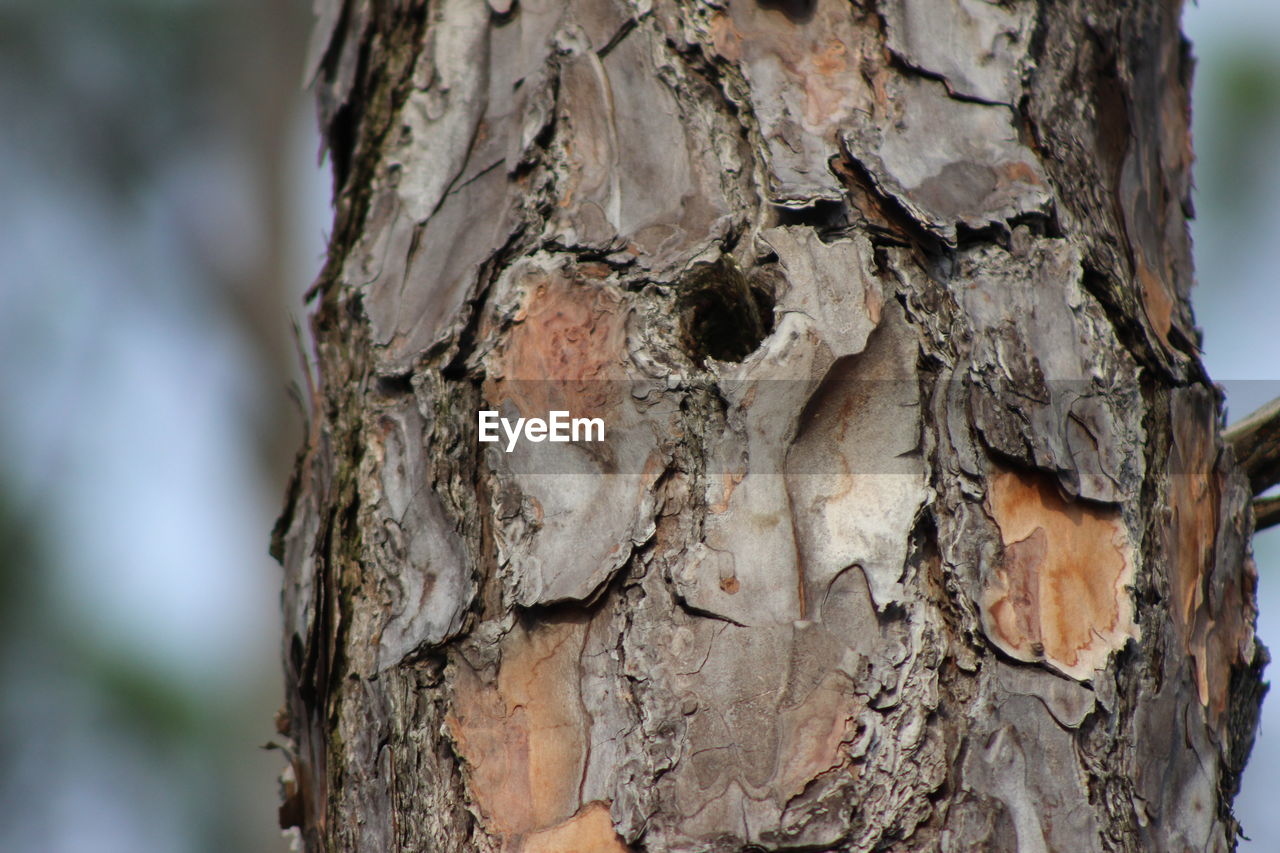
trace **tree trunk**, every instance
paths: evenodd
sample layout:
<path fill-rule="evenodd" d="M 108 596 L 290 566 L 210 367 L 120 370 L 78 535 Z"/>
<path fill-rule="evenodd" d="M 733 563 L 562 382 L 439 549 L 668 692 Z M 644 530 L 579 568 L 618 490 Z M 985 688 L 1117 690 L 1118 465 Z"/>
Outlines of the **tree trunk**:
<path fill-rule="evenodd" d="M 781 0 L 437 0 L 431 3 L 322 0 L 312 59 L 335 180 L 336 222 L 312 323 L 319 365 L 311 428 L 273 545 L 283 563 L 287 710 L 281 722 L 294 744 L 281 823 L 298 828 L 308 850 L 573 851 L 908 850 L 1225 850 L 1235 846 L 1231 802 L 1256 729 L 1266 651 L 1256 640 L 1249 484 L 1221 439 L 1221 396 L 1203 372 L 1191 315 L 1189 49 L 1179 35 L 1179 3 Z M 604 421 L 605 441 L 482 443 L 481 409 L 514 420 L 563 411 Z"/>

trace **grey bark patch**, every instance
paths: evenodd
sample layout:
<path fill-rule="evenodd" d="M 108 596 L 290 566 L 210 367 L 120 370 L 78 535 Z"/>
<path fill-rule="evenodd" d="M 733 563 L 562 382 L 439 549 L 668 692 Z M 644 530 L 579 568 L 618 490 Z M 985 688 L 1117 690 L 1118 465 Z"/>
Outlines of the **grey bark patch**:
<path fill-rule="evenodd" d="M 1035 14 L 1034 4 L 1022 1 L 1000 4 L 974 0 L 959 0 L 941 4 L 923 0 L 878 3 L 886 22 L 888 47 L 913 66 L 943 77 L 954 94 L 1015 106 L 1022 89 L 1021 75 L 1025 69 Z"/>
<path fill-rule="evenodd" d="M 1084 293 L 1078 254 L 1062 241 L 1026 239 L 1025 235 L 1016 240 L 1013 253 L 990 246 L 960 254 L 957 289 L 974 335 L 969 369 L 973 389 L 970 403 L 974 423 L 987 445 L 1005 455 L 1057 473 L 1067 491 L 1092 500 L 1120 503 L 1132 496 L 1143 473 L 1143 457 L 1122 450 L 1142 442 L 1137 366 L 1117 348 L 1098 348 L 1083 343 L 1115 335 L 1099 306 Z M 1015 386 L 1021 390 L 1014 402 L 1008 392 Z"/>
<path fill-rule="evenodd" d="M 1224 851 L 1228 849 L 1216 804 L 1215 788 L 1219 777 L 1219 753 L 1209 743 L 1204 713 L 1197 702 L 1189 707 L 1184 700 L 1195 693 L 1194 680 L 1189 659 L 1181 656 L 1170 656 L 1165 659 L 1165 680 L 1160 690 L 1144 689 L 1134 721 L 1135 748 L 1133 805 L 1142 818 L 1142 837 L 1145 844 L 1157 849 L 1185 848 Z M 1157 745 L 1186 742 L 1188 749 L 1171 750 Z"/>
<path fill-rule="evenodd" d="M 670 61 L 655 33 L 643 23 L 603 57 L 584 49 L 562 64 L 555 149 L 561 174 L 558 184 L 559 202 L 549 222 L 548 234 L 562 244 L 604 250 L 620 250 L 646 267 L 666 273 L 679 268 L 708 247 L 724 231 L 731 209 L 723 191 L 724 166 L 715 156 L 719 120 L 709 111 L 687 114 L 657 64 Z"/>
<path fill-rule="evenodd" d="M 842 137 L 847 150 L 867 169 L 882 191 L 892 196 L 922 225 L 951 244 L 955 242 L 957 224 L 978 230 L 1025 214 L 1044 212 L 1052 196 L 1045 177 L 1033 154 L 1019 142 L 1011 108 L 961 101 L 949 97 L 942 83 L 916 77 L 898 77 L 893 79 L 894 92 L 889 104 L 853 114 Z"/>
<path fill-rule="evenodd" d="M 458 330 L 463 323 L 458 311 L 477 286 L 479 267 L 516 227 L 516 214 L 512 207 L 509 182 L 502 169 L 495 167 L 447 194 L 435 214 L 423 225 L 415 225 L 412 218 L 401 210 L 384 226 L 385 236 L 374 238 L 365 265 L 377 271 L 367 285 L 366 309 L 375 341 L 382 346 L 379 369 L 392 373 L 410 370 L 421 353 Z M 486 240 L 458 241 L 458 233 L 486 235 Z"/>
<path fill-rule="evenodd" d="M 999 662 L 996 667 L 1001 688 L 1009 693 L 1034 697 L 1040 700 L 1058 723 L 1065 728 L 1077 728 L 1095 708 L 1095 697 L 1092 689 L 1073 681 L 1034 667 L 1024 666 L 1012 666 Z"/>
<path fill-rule="evenodd" d="M 1042 804 L 1082 802 L 1088 795 L 1076 764 L 1073 739 L 1049 713 L 1047 706 L 1035 697 L 1006 692 L 999 678 L 983 679 L 983 692 L 988 699 L 989 717 L 974 719 L 962 763 L 961 783 L 965 789 L 1000 801 L 1005 807 L 1017 839 L 1017 851 L 1046 851 L 1068 849 L 1087 851 L 1103 851 L 1096 817 L 1089 808 L 1055 809 L 1047 813 Z"/>
<path fill-rule="evenodd" d="M 817 199 L 842 200 L 843 190 L 827 163 L 837 153 L 835 133 L 848 124 L 867 99 L 871 90 L 859 70 L 860 53 L 867 48 L 866 31 L 855 23 L 848 5 L 837 0 L 815 0 L 803 14 L 786 14 L 795 4 L 731 3 L 726 10 L 713 12 L 706 35 L 713 49 L 728 60 L 739 63 L 750 90 L 750 101 L 766 146 L 770 198 L 780 204 L 807 206 Z"/>
<path fill-rule="evenodd" d="M 378 671 L 397 664 L 408 654 L 442 642 L 460 630 L 462 617 L 474 592 L 463 543 L 432 491 L 424 426 L 412 397 L 403 397 L 399 404 L 380 413 L 370 426 L 372 459 L 377 464 L 376 479 L 366 479 L 363 497 L 377 521 L 370 533 L 366 556 L 377 574 L 379 591 L 383 597 L 376 660 Z"/>
<path fill-rule="evenodd" d="M 477 126 L 485 112 L 488 83 L 489 11 L 485 5 L 467 0 L 447 0 L 437 13 L 439 17 L 431 29 L 432 49 L 422 55 L 422 60 L 431 63 L 431 68 L 414 76 L 429 80 L 427 88 L 411 94 L 403 110 L 404 148 L 390 159 L 401 171 L 398 190 L 407 215 L 416 223 L 426 222 L 466 165 Z"/>
<path fill-rule="evenodd" d="M 862 353 L 837 360 L 804 412 L 805 423 L 787 458 L 787 488 L 798 534 L 797 541 L 809 595 L 813 595 L 847 566 L 857 564 L 865 576 L 875 606 L 881 611 L 903 598 L 902 581 L 908 541 L 903 535 L 926 498 L 923 467 L 917 454 L 919 405 L 917 378 L 913 370 L 919 341 L 902 318 L 901 307 L 891 303 Z"/>
<path fill-rule="evenodd" d="M 803 618 L 811 601 L 810 582 L 824 590 L 834 574 L 855 561 L 879 576 L 900 571 L 906 536 L 892 533 L 893 547 L 873 531 L 887 532 L 890 518 L 915 511 L 922 499 L 923 484 L 912 485 L 913 463 L 905 463 L 905 472 L 885 468 L 881 460 L 897 458 L 903 448 L 882 443 L 896 440 L 871 413 L 865 431 L 854 430 L 835 471 L 838 482 L 820 483 L 820 470 L 831 470 L 830 464 L 816 465 L 811 451 L 803 449 L 789 460 L 808 402 L 843 359 L 861 351 L 880 317 L 883 296 L 869 268 L 870 247 L 864 240 L 824 243 L 808 228 L 772 228 L 764 237 L 778 254 L 786 282 L 776 299 L 777 326 L 760 347 L 740 364 L 721 363 L 714 366 L 728 410 L 723 433 L 715 437 L 706 499 L 711 509 L 702 543 L 677 579 L 677 589 L 690 604 L 744 624 L 767 624 Z M 898 374 L 883 384 L 894 393 L 907 392 L 909 400 L 876 397 L 866 411 L 897 419 L 909 418 L 913 388 L 910 374 Z M 845 526 L 845 539 L 829 554 L 828 530 L 835 522 L 816 522 L 811 515 L 818 508 L 825 518 L 880 502 L 877 513 L 858 513 L 859 523 Z M 843 394 L 866 394 L 878 371 L 895 369 L 881 364 L 860 373 L 840 370 L 834 386 Z M 819 509 L 816 489 L 841 494 L 842 500 Z M 872 584 L 882 598 L 891 597 L 892 581 Z M 869 537 L 850 550 L 848 538 L 861 530 Z M 833 401 L 837 421 L 852 400 Z M 820 567 L 805 566 L 806 554 L 824 559 Z M 861 497 L 849 498 L 857 475 Z M 885 360 L 904 360 L 901 349 Z M 846 278 L 849 269 L 858 271 L 854 282 Z M 784 473 L 794 467 L 799 471 L 794 479 Z M 885 475 L 879 480 L 865 475 L 870 471 Z M 815 541 L 798 540 L 807 531 Z"/>

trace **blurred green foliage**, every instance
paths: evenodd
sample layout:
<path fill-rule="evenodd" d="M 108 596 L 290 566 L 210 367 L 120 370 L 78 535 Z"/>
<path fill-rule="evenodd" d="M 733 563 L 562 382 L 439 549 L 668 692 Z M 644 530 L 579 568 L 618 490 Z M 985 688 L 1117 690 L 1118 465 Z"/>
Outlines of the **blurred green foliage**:
<path fill-rule="evenodd" d="M 1212 67 L 1198 72 L 1202 77 L 1194 107 L 1197 120 L 1197 206 L 1201 214 L 1241 219 L 1258 215 L 1259 209 L 1270 201 L 1262 191 L 1265 185 L 1258 177 L 1273 172 L 1278 153 L 1275 149 L 1276 134 L 1280 129 L 1280 53 L 1274 44 L 1243 40 L 1218 59 Z"/>
<path fill-rule="evenodd" d="M 279 664 L 273 644 L 225 682 L 203 684 L 138 655 L 130 643 L 83 622 L 67 588 L 81 570 L 74 548 L 91 546 L 62 528 L 68 487 L 84 500 L 113 501 L 118 490 L 71 471 L 33 483 L 23 457 L 73 461 L 96 444 L 86 437 L 97 427 L 75 405 L 75 377 L 40 377 L 48 365 L 96 359 L 109 334 L 72 342 L 50 332 L 59 311 L 93 309 L 103 328 L 123 324 L 126 311 L 149 311 L 148 322 L 177 331 L 169 347 L 215 340 L 243 364 L 243 396 L 257 408 L 228 417 L 242 419 L 241 456 L 221 462 L 248 467 L 271 506 L 280 492 L 278 446 L 258 447 L 263 435 L 292 451 L 293 434 L 278 423 L 287 405 L 276 352 L 289 350 L 277 281 L 288 273 L 279 267 L 280 222 L 278 164 L 297 155 L 282 134 L 302 101 L 300 63 L 309 21 L 307 0 L 0 0 L 0 195 L 10 207 L 23 204 L 39 246 L 14 245 L 0 236 L 0 251 L 69 257 L 77 273 L 44 296 L 28 292 L 10 269 L 0 283 L 17 324 L 0 322 L 7 358 L 0 368 L 0 391 L 64 396 L 69 407 L 38 439 L 80 445 L 76 452 L 35 448 L 10 415 L 40 400 L 0 400 L 0 851 L 254 852 L 286 848 L 274 824 L 274 778 L 285 762 L 258 747 L 272 735 L 272 712 L 280 701 Z M 65 225 L 77 217 L 82 229 L 98 231 L 126 245 L 126 276 L 105 277 L 100 270 L 120 260 L 96 257 L 97 246 L 68 244 Z M 123 412 L 131 409 L 144 376 L 117 376 L 109 393 Z M 173 495 L 189 514 L 226 513 L 198 489 Z M 269 572 L 265 517 L 259 565 L 227 567 L 228 573 Z M 136 517 L 131 535 L 148 536 L 152 519 Z M 166 477 L 164 460 L 138 477 Z M 212 183 L 221 196 L 203 203 L 200 194 Z M 201 180 L 183 184 L 185 174 L 207 166 Z M 173 489 L 178 481 L 158 479 L 153 489 Z M 247 255 L 224 261 L 229 244 Z M 166 608 L 158 596 L 138 608 Z"/>
<path fill-rule="evenodd" d="M 29 158 L 44 164 L 53 180 L 68 172 L 82 182 L 81 190 L 115 202 L 127 201 L 178 140 L 197 131 L 202 118 L 211 114 L 218 82 L 210 76 L 212 53 L 229 44 L 218 32 L 227 28 L 226 15 L 242 3 L 168 2 L 161 0 L 115 0 L 106 3 L 89 0 L 10 0 L 0 5 L 0 89 L 10 117 L 5 131 Z"/>

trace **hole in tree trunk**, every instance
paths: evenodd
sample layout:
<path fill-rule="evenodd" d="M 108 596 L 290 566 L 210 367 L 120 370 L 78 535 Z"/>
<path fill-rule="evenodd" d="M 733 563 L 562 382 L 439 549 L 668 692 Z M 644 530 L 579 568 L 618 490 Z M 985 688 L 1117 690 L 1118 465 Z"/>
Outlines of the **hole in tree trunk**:
<path fill-rule="evenodd" d="M 761 8 L 779 11 L 793 23 L 807 23 L 813 16 L 817 4 L 816 0 L 758 0 Z"/>
<path fill-rule="evenodd" d="M 684 349 L 697 364 L 704 365 L 707 358 L 738 363 L 756 349 L 773 330 L 774 297 L 769 288 L 761 283 L 752 281 L 726 256 L 714 262 L 696 265 L 680 285 L 681 336 Z"/>

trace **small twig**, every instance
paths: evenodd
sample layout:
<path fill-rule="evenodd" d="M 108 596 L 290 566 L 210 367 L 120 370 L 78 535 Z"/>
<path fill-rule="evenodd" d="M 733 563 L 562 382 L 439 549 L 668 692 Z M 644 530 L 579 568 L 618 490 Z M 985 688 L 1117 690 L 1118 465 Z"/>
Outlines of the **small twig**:
<path fill-rule="evenodd" d="M 1280 482 L 1280 397 L 1224 432 L 1224 439 L 1232 446 L 1238 463 L 1247 475 L 1254 495 L 1258 494 Z"/>
<path fill-rule="evenodd" d="M 1280 524 L 1280 496 L 1274 496 L 1256 499 L 1252 504 L 1255 517 L 1255 532 Z"/>

